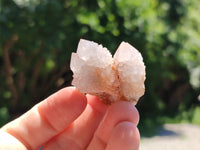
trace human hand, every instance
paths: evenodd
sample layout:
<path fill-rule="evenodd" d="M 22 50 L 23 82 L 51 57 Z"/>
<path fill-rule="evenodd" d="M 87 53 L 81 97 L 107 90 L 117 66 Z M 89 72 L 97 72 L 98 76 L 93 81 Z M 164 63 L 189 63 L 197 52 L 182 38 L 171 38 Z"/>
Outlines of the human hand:
<path fill-rule="evenodd" d="M 86 95 L 80 93 L 77 89 L 70 87 L 63 89 L 52 95 L 43 101 L 36 105 L 26 113 L 17 119 L 5 125 L 0 131 L 0 150 L 38 150 L 42 145 L 44 150 L 64 150 L 68 149 L 73 150 L 137 150 L 139 149 L 140 136 L 137 127 L 136 127 L 139 121 L 139 115 L 137 109 L 132 105 L 130 103 L 121 101 L 109 106 L 104 105 L 97 97 L 90 95 L 84 96 Z"/>

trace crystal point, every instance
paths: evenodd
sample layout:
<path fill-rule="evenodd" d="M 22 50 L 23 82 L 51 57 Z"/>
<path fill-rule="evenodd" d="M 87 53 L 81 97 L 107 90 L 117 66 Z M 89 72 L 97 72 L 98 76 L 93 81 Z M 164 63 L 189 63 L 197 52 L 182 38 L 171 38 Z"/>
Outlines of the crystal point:
<path fill-rule="evenodd" d="M 82 92 L 98 96 L 104 103 L 109 104 L 119 100 L 123 100 L 131 102 L 135 105 L 139 99 L 144 93 L 145 89 L 144 85 L 145 77 L 145 67 L 142 56 L 139 51 L 132 46 L 128 43 L 122 42 L 118 48 L 113 58 L 109 51 L 101 45 L 91 41 L 81 39 L 78 45 L 77 53 L 72 53 L 71 61 L 70 66 L 73 72 L 73 79 L 72 84 Z"/>

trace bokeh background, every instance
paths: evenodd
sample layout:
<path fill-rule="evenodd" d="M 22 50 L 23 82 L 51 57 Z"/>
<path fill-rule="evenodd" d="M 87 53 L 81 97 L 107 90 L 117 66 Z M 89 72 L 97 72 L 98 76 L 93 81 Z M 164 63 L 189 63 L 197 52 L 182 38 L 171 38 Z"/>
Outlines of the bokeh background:
<path fill-rule="evenodd" d="M 142 53 L 146 67 L 146 92 L 137 105 L 140 115 L 140 121 L 139 128 L 142 134 L 146 136 L 152 136 L 157 127 L 166 123 L 180 123 L 185 122 L 200 125 L 200 28 L 200 1 L 196 0 L 90 0 L 1 0 L 0 3 L 0 125 L 2 125 L 18 116 L 49 95 L 58 90 L 71 84 L 72 77 L 72 73 L 69 66 L 71 53 L 76 50 L 79 39 L 83 38 L 101 43 L 106 47 L 114 54 L 114 53 L 121 41 L 126 41 L 130 43 Z"/>

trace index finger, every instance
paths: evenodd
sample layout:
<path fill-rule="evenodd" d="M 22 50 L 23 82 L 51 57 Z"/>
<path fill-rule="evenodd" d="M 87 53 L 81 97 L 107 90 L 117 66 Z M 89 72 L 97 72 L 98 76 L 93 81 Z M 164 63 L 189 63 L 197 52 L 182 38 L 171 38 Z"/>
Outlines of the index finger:
<path fill-rule="evenodd" d="M 45 100 L 35 106 L 30 110 L 19 118 L 4 126 L 2 129 L 3 130 L 7 132 L 16 138 L 21 142 L 28 148 L 26 149 L 36 149 L 56 135 L 61 132 L 69 125 L 82 113 L 85 108 L 87 103 L 85 95 L 80 93 L 79 91 L 74 88 L 65 88 L 52 95 Z"/>
<path fill-rule="evenodd" d="M 96 147 L 100 150 L 105 149 L 111 136 L 114 133 L 116 136 L 115 132 L 112 131 L 118 128 L 115 128 L 120 124 L 124 122 L 129 122 L 134 125 L 136 126 L 138 124 L 139 120 L 139 114 L 137 110 L 133 105 L 128 102 L 123 101 L 119 101 L 111 105 L 108 109 L 104 117 L 99 125 L 87 150 L 93 150 L 95 146 Z M 112 137 L 112 141 L 114 141 L 113 139 Z"/>

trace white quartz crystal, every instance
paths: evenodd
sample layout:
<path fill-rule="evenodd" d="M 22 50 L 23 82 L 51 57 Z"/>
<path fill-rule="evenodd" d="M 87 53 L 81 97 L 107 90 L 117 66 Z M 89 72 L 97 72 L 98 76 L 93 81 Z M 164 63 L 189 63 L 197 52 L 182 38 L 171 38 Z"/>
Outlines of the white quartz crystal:
<path fill-rule="evenodd" d="M 104 103 L 109 104 L 119 100 L 123 100 L 133 102 L 131 103 L 136 104 L 138 100 L 144 93 L 145 89 L 144 85 L 145 77 L 145 68 L 142 57 L 138 50 L 137 50 L 132 46 L 126 42 L 122 42 L 118 48 L 113 58 L 109 51 L 101 45 L 91 41 L 81 39 L 78 45 L 77 53 L 72 53 L 71 62 L 70 66 L 73 73 L 73 79 L 72 84 L 82 92 L 98 96 Z"/>

